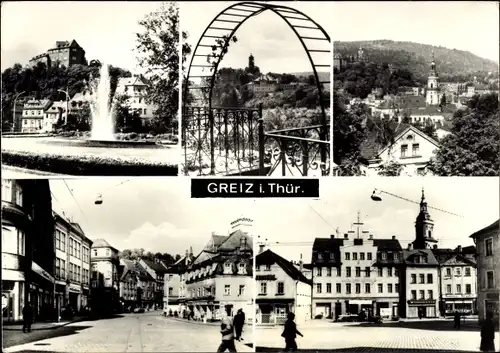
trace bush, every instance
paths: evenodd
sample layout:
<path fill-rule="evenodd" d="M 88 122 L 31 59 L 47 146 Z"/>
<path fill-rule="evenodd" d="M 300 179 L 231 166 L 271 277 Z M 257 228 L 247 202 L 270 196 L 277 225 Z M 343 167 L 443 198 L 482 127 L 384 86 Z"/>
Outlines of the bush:
<path fill-rule="evenodd" d="M 175 176 L 179 173 L 176 165 L 164 165 L 145 162 L 138 160 L 130 161 L 82 155 L 76 156 L 44 155 L 40 155 L 30 152 L 24 152 L 2 151 L 2 163 L 6 165 L 59 174 L 89 176 L 135 176 L 139 175 L 144 176 Z"/>

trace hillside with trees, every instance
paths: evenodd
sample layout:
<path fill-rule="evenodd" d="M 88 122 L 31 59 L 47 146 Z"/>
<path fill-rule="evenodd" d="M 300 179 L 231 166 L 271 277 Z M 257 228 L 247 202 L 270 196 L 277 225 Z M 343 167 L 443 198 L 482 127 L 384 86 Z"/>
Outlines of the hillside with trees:
<path fill-rule="evenodd" d="M 491 60 L 485 59 L 466 51 L 430 45 L 411 42 L 384 40 L 377 40 L 373 41 L 334 42 L 334 52 L 346 56 L 356 56 L 359 48 L 362 47 L 369 61 L 381 64 L 390 64 L 396 68 L 408 70 L 413 73 L 416 79 L 421 82 L 425 82 L 429 71 L 429 66 L 432 55 L 434 53 L 436 63 L 442 81 L 457 82 L 464 82 L 471 81 L 475 75 L 479 78 L 487 76 L 489 72 L 498 73 L 499 68 L 497 63 Z"/>

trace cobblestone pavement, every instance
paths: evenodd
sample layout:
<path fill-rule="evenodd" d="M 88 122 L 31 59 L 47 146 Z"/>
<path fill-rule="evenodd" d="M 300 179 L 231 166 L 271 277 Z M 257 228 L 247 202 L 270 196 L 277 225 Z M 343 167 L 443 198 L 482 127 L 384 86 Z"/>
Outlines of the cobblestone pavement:
<path fill-rule="evenodd" d="M 220 342 L 219 326 L 194 324 L 171 320 L 154 313 L 146 313 L 144 314 L 126 314 L 121 317 L 106 320 L 86 321 L 72 324 L 56 329 L 33 332 L 26 334 L 15 331 L 4 331 L 4 346 L 10 347 L 2 350 L 7 353 L 15 352 L 144 352 L 215 352 Z M 13 334 L 22 335 L 38 335 L 31 337 L 37 339 L 28 343 L 19 341 L 20 344 L 12 345 L 13 338 L 8 336 Z M 237 341 L 236 345 L 238 352 L 250 352 L 254 349 Z M 5 343 L 5 337 L 9 340 L 10 345 Z M 252 337 L 244 337 L 248 340 Z"/>
<path fill-rule="evenodd" d="M 433 325 L 431 330 L 421 326 L 417 329 L 410 327 L 394 327 L 387 325 L 368 325 L 333 323 L 326 325 L 318 325 L 313 323 L 298 325 L 298 329 L 305 337 L 297 337 L 297 343 L 300 351 L 337 352 L 420 352 L 479 352 L 480 336 L 479 329 L 475 330 L 471 329 L 456 331 L 442 326 L 440 330 Z M 284 340 L 281 336 L 283 327 L 274 328 L 257 328 L 255 332 L 255 343 L 257 351 L 281 351 L 284 347 Z M 498 333 L 495 341 L 498 346 L 500 339 Z"/>

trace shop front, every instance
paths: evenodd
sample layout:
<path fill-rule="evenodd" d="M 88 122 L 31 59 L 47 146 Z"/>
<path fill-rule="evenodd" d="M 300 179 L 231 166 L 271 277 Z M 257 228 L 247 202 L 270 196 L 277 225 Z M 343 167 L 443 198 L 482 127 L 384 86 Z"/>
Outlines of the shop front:
<path fill-rule="evenodd" d="M 472 298 L 445 298 L 445 315 L 448 316 L 454 315 L 455 312 L 464 313 L 462 314 L 473 315 L 476 311 L 476 300 Z"/>
<path fill-rule="evenodd" d="M 368 317 L 369 314 L 373 314 L 374 310 L 374 303 L 375 302 L 370 299 L 353 299 L 355 300 L 350 300 L 346 301 L 347 314 L 356 315 L 363 311 L 365 312 Z"/>
<path fill-rule="evenodd" d="M 72 308 L 75 313 L 76 313 L 80 312 L 81 308 L 82 287 L 78 284 L 70 283 L 68 289 L 69 287 L 69 304 Z"/>
<path fill-rule="evenodd" d="M 24 289 L 25 285 L 24 278 L 24 273 L 19 271 L 6 271 L 2 270 L 2 322 L 18 321 L 22 319 L 22 310 L 24 306 Z"/>
<path fill-rule="evenodd" d="M 433 299 L 422 299 L 418 300 L 408 300 L 407 305 L 406 318 L 418 318 L 420 317 L 425 318 L 433 318 L 437 317 L 437 311 L 436 307 L 437 301 Z"/>
<path fill-rule="evenodd" d="M 261 299 L 257 298 L 256 300 L 257 308 L 256 313 L 257 315 L 256 320 L 257 324 L 262 325 L 283 325 L 287 319 L 287 315 L 289 312 L 293 312 L 294 303 L 294 299 L 291 298 L 287 299 L 288 298 Z"/>
<path fill-rule="evenodd" d="M 486 317 L 486 314 L 489 312 L 493 314 L 493 320 L 496 324 L 497 323 L 499 322 L 500 314 L 500 307 L 499 294 L 494 292 L 486 293 L 486 294 L 484 302 L 484 317 Z"/>
<path fill-rule="evenodd" d="M 55 279 L 46 271 L 34 262 L 32 262 L 31 273 L 31 281 L 29 285 L 29 297 L 31 305 L 33 309 L 34 320 L 47 320 L 55 318 L 54 301 Z"/>

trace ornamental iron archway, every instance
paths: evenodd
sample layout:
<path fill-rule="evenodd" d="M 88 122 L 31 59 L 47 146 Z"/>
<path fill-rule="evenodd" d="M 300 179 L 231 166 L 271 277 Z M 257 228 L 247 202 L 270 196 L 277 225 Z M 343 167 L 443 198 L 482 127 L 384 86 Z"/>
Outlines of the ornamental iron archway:
<path fill-rule="evenodd" d="M 331 44 L 330 37 L 322 27 L 309 17 L 300 11 L 287 6 L 253 2 L 241 2 L 230 6 L 219 13 L 209 24 L 198 41 L 191 57 L 186 80 L 183 89 L 183 126 L 182 137 L 185 155 L 184 174 L 195 171 L 200 175 L 231 174 L 270 175 L 281 165 L 281 174 L 286 175 L 288 171 L 297 170 L 302 175 L 308 175 L 310 170 L 317 170 L 326 176 L 330 171 L 330 138 L 327 99 L 324 94 L 331 80 L 321 81 L 318 72 L 321 67 L 331 71 Z M 319 100 L 320 116 L 318 125 L 305 127 L 264 132 L 261 106 L 257 108 L 224 108 L 212 106 L 212 99 L 219 66 L 236 32 L 244 22 L 268 10 L 276 14 L 287 24 L 297 37 L 303 48 L 311 65 Z"/>

